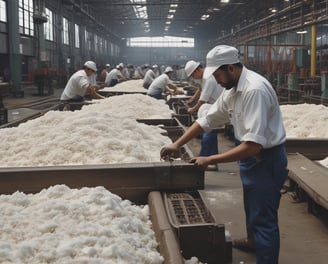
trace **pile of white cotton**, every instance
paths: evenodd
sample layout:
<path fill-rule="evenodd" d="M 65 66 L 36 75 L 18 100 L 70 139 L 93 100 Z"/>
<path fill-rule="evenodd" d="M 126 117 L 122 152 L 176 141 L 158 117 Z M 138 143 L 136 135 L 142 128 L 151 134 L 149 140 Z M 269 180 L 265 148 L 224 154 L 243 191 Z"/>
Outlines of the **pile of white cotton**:
<path fill-rule="evenodd" d="M 126 95 L 113 96 L 106 98 L 102 100 L 98 100 L 96 104 L 85 105 L 82 109 L 82 111 L 110 111 L 125 118 L 128 117 L 138 119 L 168 119 L 172 118 L 172 111 L 169 107 L 164 100 L 158 100 L 146 95 L 138 94 L 124 94 Z"/>
<path fill-rule="evenodd" d="M 14 128 L 5 128 L 0 130 L 1 147 L 0 150 L 0 167 L 16 167 L 63 165 L 106 164 L 125 163 L 160 162 L 160 149 L 164 146 L 172 142 L 168 137 L 163 135 L 166 131 L 156 126 L 151 126 L 140 123 L 133 119 L 127 118 L 122 118 L 121 115 L 113 113 L 109 111 L 90 111 L 61 112 L 57 111 L 47 112 L 44 116 L 29 121 Z"/>
<path fill-rule="evenodd" d="M 135 80 L 130 80 L 122 82 L 119 83 L 112 87 L 106 87 L 103 89 L 102 90 L 107 92 L 111 92 L 115 91 L 116 92 L 141 93 L 146 93 L 147 91 L 143 86 L 143 79 L 137 79 Z"/>
<path fill-rule="evenodd" d="M 64 185 L 57 185 L 33 195 L 17 192 L 12 195 L 0 195 L 0 209 L 1 213 L 0 224 L 1 239 L 0 244 L 0 263 L 49 263 L 60 264 L 64 263 L 131 264 L 142 264 L 149 263 L 158 264 L 163 263 L 164 259 L 157 251 L 157 243 L 151 225 L 148 206 L 136 206 L 127 200 L 123 200 L 102 187 L 75 189 L 71 189 Z"/>

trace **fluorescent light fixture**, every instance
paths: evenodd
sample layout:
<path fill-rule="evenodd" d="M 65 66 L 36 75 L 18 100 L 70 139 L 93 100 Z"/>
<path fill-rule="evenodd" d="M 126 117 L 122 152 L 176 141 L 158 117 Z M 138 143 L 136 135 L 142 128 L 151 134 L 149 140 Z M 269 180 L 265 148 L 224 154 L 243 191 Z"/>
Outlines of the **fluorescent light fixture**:
<path fill-rule="evenodd" d="M 171 14 L 170 16 L 170 14 L 166 17 L 169 19 L 173 19 L 174 17 L 175 16 Z"/>
<path fill-rule="evenodd" d="M 170 8 L 174 8 L 178 7 L 178 4 L 172 4 L 171 3 Z"/>
<path fill-rule="evenodd" d="M 204 21 L 208 19 L 210 16 L 211 15 L 205 14 L 203 15 L 202 15 L 200 19 Z"/>
<path fill-rule="evenodd" d="M 167 26 L 168 25 L 171 24 L 171 21 L 166 21 Z"/>
<path fill-rule="evenodd" d="M 305 34 L 309 31 L 305 30 L 300 30 L 295 33 L 299 34 Z"/>
<path fill-rule="evenodd" d="M 231 1 L 229 0 L 220 0 L 221 3 L 229 3 Z"/>
<path fill-rule="evenodd" d="M 171 13 L 175 13 L 177 11 L 174 9 L 169 9 L 169 11 L 167 12 Z"/>

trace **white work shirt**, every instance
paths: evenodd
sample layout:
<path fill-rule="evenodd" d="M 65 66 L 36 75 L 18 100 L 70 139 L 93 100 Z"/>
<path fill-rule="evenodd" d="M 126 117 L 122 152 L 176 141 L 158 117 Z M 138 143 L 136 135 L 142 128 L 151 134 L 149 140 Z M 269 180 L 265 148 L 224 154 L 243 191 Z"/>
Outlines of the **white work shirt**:
<path fill-rule="evenodd" d="M 62 92 L 60 100 L 68 100 L 73 98 L 78 95 L 82 97 L 86 94 L 88 86 L 90 85 L 90 81 L 89 78 L 86 73 L 83 69 L 74 73 L 70 78 L 67 83 L 63 92 Z"/>
<path fill-rule="evenodd" d="M 276 94 L 270 83 L 262 76 L 250 70 L 248 70 L 244 65 L 237 86 L 229 90 L 224 90 L 222 94 L 208 111 L 206 117 L 198 118 L 197 123 L 206 131 L 210 131 L 212 127 L 213 129 L 230 121 L 234 128 L 235 138 L 242 142 L 249 141 L 260 144 L 264 149 L 276 146 L 285 142 L 286 136 L 279 104 Z"/>
<path fill-rule="evenodd" d="M 163 73 L 158 77 L 154 79 L 147 91 L 147 94 L 153 95 L 158 93 L 160 90 L 160 92 L 164 92 L 166 90 L 166 86 L 171 83 L 173 82 L 171 81 L 166 73 Z"/>
<path fill-rule="evenodd" d="M 106 78 L 105 80 L 105 84 L 108 85 L 109 85 L 112 79 L 118 79 L 118 76 L 123 77 L 121 71 L 115 68 L 113 69 L 108 73 Z"/>
<path fill-rule="evenodd" d="M 143 82 L 146 83 L 151 84 L 156 77 L 154 72 L 152 71 L 154 70 L 149 69 L 146 73 L 144 77 Z"/>
<path fill-rule="evenodd" d="M 221 94 L 223 92 L 224 88 L 220 85 L 218 84 L 213 75 L 212 75 L 207 79 L 202 79 L 201 90 L 201 92 L 199 100 L 201 101 L 205 101 L 206 103 L 213 104 Z"/>

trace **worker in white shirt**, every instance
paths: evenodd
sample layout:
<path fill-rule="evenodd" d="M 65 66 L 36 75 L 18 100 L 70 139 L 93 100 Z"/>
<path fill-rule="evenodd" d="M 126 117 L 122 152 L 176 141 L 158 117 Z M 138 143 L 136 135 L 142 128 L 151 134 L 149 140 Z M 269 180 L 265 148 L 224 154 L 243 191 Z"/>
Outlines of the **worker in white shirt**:
<path fill-rule="evenodd" d="M 108 87 L 112 87 L 114 86 L 120 82 L 125 81 L 126 79 L 123 75 L 121 71 L 123 68 L 122 64 L 121 64 L 119 65 L 118 65 L 108 73 L 108 74 L 105 81 L 105 85 L 110 86 Z"/>
<path fill-rule="evenodd" d="M 158 67 L 156 64 L 152 66 L 146 73 L 143 80 L 143 87 L 146 89 L 148 89 L 150 85 L 156 77 L 155 70 L 157 73 Z"/>
<path fill-rule="evenodd" d="M 102 88 L 96 84 L 95 80 L 95 76 L 97 69 L 95 62 L 91 61 L 86 61 L 84 64 L 82 69 L 76 72 L 71 76 L 66 85 L 64 90 L 61 95 L 60 100 L 66 102 L 83 102 L 85 94 L 90 94 L 92 98 L 97 99 L 103 99 L 104 97 L 97 93 L 97 89 Z"/>
<path fill-rule="evenodd" d="M 211 164 L 239 161 L 241 179 L 243 186 L 244 203 L 247 237 L 242 239 L 233 240 L 233 247 L 245 251 L 251 251 L 256 253 L 256 263 L 263 264 L 277 264 L 279 260 L 280 239 L 278 221 L 278 211 L 281 195 L 280 191 L 288 175 L 287 166 L 287 158 L 285 146 L 286 136 L 281 113 L 277 96 L 271 84 L 263 77 L 255 72 L 248 69 L 240 63 L 237 48 L 220 44 L 207 53 L 207 64 L 203 78 L 213 75 L 218 83 L 225 88 L 223 93 L 208 111 L 205 117 L 200 118 L 175 142 L 161 150 L 161 157 L 165 158 L 178 153 L 180 148 L 195 136 L 230 121 L 234 128 L 236 147 L 225 152 L 207 157 L 195 157 L 190 160 L 197 166 L 204 168 Z"/>
<path fill-rule="evenodd" d="M 163 99 L 161 94 L 168 90 L 171 94 L 178 94 L 180 93 L 178 89 L 173 83 L 170 79 L 173 73 L 173 69 L 171 67 L 167 67 L 164 72 L 164 73 L 159 76 L 156 78 L 154 80 L 149 87 L 146 94 L 157 99 Z"/>
<path fill-rule="evenodd" d="M 187 109 L 188 112 L 191 113 L 198 111 L 203 105 L 203 111 L 208 108 L 204 104 L 213 104 L 220 96 L 224 89 L 222 86 L 217 83 L 213 75 L 212 75 L 207 79 L 203 78 L 204 73 L 204 69 L 200 63 L 192 60 L 186 63 L 185 67 L 185 71 L 188 77 L 190 77 L 196 80 L 201 80 L 200 93 L 199 98 L 197 102 L 194 106 Z M 214 129 L 208 132 L 203 132 L 201 140 L 201 150 L 199 156 L 209 156 L 213 155 L 218 154 L 218 141 L 217 139 L 218 133 L 216 129 Z M 217 171 L 217 164 L 212 164 L 207 167 L 207 170 Z"/>
<path fill-rule="evenodd" d="M 102 71 L 100 75 L 101 79 L 101 81 L 105 81 L 108 73 L 109 73 L 111 68 L 110 64 L 106 64 L 104 69 Z"/>

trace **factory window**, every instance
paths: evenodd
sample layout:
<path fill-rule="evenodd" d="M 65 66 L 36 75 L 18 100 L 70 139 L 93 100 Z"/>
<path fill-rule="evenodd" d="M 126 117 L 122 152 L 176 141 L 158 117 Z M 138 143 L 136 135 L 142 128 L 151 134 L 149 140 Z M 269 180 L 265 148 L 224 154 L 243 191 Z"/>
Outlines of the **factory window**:
<path fill-rule="evenodd" d="M 91 33 L 89 33 L 86 29 L 85 31 L 85 38 L 86 48 L 87 50 L 91 50 Z"/>
<path fill-rule="evenodd" d="M 7 18 L 6 7 L 6 2 L 2 0 L 0 2 L 0 21 L 3 22 L 7 22 Z"/>
<path fill-rule="evenodd" d="M 69 23 L 67 19 L 63 17 L 63 44 L 69 45 Z"/>
<path fill-rule="evenodd" d="M 45 13 L 47 17 L 47 21 L 48 22 L 44 23 L 44 33 L 45 39 L 50 41 L 54 41 L 54 25 L 53 16 L 53 12 L 47 8 L 45 8 Z"/>
<path fill-rule="evenodd" d="M 19 0 L 19 33 L 26 35 L 34 36 L 34 31 L 33 12 L 33 0 Z"/>
<path fill-rule="evenodd" d="M 127 39 L 127 46 L 130 47 L 194 47 L 194 39 L 192 38 L 185 38 L 169 36 L 166 36 L 162 37 L 140 37 Z"/>
<path fill-rule="evenodd" d="M 75 46 L 76 48 L 80 48 L 80 38 L 79 29 L 79 25 L 75 24 Z"/>

